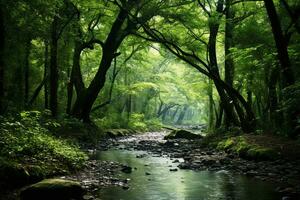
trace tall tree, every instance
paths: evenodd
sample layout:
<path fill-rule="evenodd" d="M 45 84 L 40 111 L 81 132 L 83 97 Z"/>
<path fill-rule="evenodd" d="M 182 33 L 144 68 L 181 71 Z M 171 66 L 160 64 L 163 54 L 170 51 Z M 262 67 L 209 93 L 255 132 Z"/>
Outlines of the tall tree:
<path fill-rule="evenodd" d="M 58 55 L 57 56 L 58 50 L 59 40 L 64 30 L 74 18 L 74 17 L 79 15 L 78 11 L 74 4 L 70 1 L 69 0 L 65 0 L 63 5 L 54 16 L 53 19 L 51 27 L 50 51 L 50 64 L 49 68 L 50 70 L 49 74 L 50 80 L 50 109 L 52 113 L 53 116 L 56 116 L 58 111 L 58 93 L 57 95 L 59 83 L 58 82 L 59 78 Z"/>
<path fill-rule="evenodd" d="M 5 33 L 4 22 L 4 18 L 3 7 L 1 3 L 0 5 L 0 114 L 3 114 L 4 110 L 4 68 L 5 70 L 4 63 L 4 59 L 5 41 Z"/>
<path fill-rule="evenodd" d="M 264 0 L 265 6 L 270 22 L 272 28 L 272 32 L 274 37 L 275 42 L 279 61 L 280 62 L 282 77 L 283 75 L 283 87 L 286 87 L 290 85 L 294 84 L 295 80 L 291 66 L 288 51 L 287 41 L 283 33 L 283 32 L 277 12 L 274 4 L 273 0 Z"/>
<path fill-rule="evenodd" d="M 135 3 L 128 1 L 123 6 L 127 8 L 119 7 L 119 11 L 112 25 L 109 33 L 105 41 L 106 42 L 102 42 L 102 56 L 100 64 L 97 72 L 90 84 L 81 94 L 76 94 L 78 95 L 72 111 L 73 115 L 87 122 L 91 121 L 90 120 L 90 113 L 93 105 L 100 91 L 104 86 L 106 78 L 106 74 L 114 58 L 119 55 L 117 51 L 122 42 L 127 35 L 136 28 L 136 25 L 128 21 L 128 14 L 133 7 Z"/>

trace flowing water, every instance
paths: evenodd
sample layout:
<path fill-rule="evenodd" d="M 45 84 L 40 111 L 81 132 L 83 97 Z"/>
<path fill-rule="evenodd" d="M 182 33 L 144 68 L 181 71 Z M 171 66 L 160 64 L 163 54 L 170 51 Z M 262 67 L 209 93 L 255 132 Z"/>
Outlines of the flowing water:
<path fill-rule="evenodd" d="M 237 175 L 232 174 L 226 171 L 213 172 L 205 171 L 198 171 L 186 170 L 170 171 L 170 169 L 175 169 L 178 163 L 173 163 L 174 160 L 164 157 L 159 157 L 140 151 L 133 151 L 114 149 L 106 151 L 98 152 L 97 159 L 108 161 L 116 161 L 132 167 L 133 171 L 129 174 L 122 174 L 120 178 L 126 178 L 130 179 L 129 184 L 130 188 L 127 190 L 117 187 L 106 188 L 99 191 L 99 198 L 106 200 L 162 200 L 277 200 L 281 199 L 272 185 L 261 181 L 255 180 L 245 176 Z"/>

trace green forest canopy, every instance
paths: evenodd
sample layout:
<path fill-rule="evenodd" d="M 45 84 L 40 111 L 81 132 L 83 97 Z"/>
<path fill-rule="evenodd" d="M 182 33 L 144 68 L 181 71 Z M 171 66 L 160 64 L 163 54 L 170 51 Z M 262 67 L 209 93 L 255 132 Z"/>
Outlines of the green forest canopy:
<path fill-rule="evenodd" d="M 207 0 L 190 1 L 186 0 L 139 0 L 63 0 L 42 1 L 38 0 L 23 0 L 15 1 L 1 0 L 0 16 L 0 115 L 23 110 L 38 110 L 49 109 L 54 117 L 67 114 L 87 122 L 93 121 L 104 127 L 129 127 L 142 130 L 151 125 L 168 124 L 208 124 L 210 130 L 222 127 L 227 128 L 233 126 L 241 127 L 244 132 L 263 130 L 295 137 L 299 132 L 300 118 L 299 113 L 300 89 L 299 60 L 300 2 L 296 0 Z"/>

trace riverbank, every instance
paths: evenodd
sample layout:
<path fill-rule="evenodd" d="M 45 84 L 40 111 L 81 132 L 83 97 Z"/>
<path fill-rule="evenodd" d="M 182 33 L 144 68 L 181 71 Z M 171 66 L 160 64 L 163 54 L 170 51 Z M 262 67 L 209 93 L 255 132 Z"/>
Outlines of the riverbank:
<path fill-rule="evenodd" d="M 81 147 L 90 158 L 81 165 L 73 163 L 75 167 L 56 174 L 48 174 L 47 177 L 57 177 L 79 181 L 88 192 L 84 199 L 96 199 L 96 192 L 104 188 L 115 187 L 127 190 L 131 187 L 129 179 L 119 176 L 125 173 L 130 173 L 135 170 L 133 165 L 125 165 L 121 162 L 103 161 L 97 157 L 99 152 L 104 152 L 110 149 L 114 149 L 134 151 L 139 150 L 144 151 L 155 157 L 169 157 L 172 161 L 172 170 L 175 174 L 178 170 L 209 171 L 214 172 L 227 171 L 232 174 L 243 175 L 268 182 L 276 185 L 276 189 L 282 197 L 287 197 L 291 199 L 295 199 L 299 198 L 300 190 L 300 161 L 298 143 L 286 139 L 273 136 L 263 135 L 249 135 L 232 137 L 221 137 L 211 136 L 193 140 L 181 139 L 164 140 L 165 135 L 170 133 L 166 131 L 137 134 L 132 135 L 132 131 L 118 130 L 108 130 L 107 135 L 112 134 L 113 138 L 104 138 L 99 141 L 93 143 L 89 142 L 83 142 Z M 280 154 L 272 159 L 265 160 L 265 156 L 258 159 L 254 159 L 250 157 L 244 156 L 242 149 L 247 149 L 251 143 L 253 148 L 261 150 L 271 148 L 276 150 Z M 11 200 L 17 199 L 17 191 L 13 192 L 4 199 Z M 146 155 L 137 155 L 137 159 L 144 157 Z M 247 145 L 241 145 L 239 141 L 246 142 Z M 46 164 L 38 163 L 38 166 L 46 166 Z M 28 159 L 28 164 L 33 161 Z M 55 159 L 52 164 L 55 166 Z"/>
<path fill-rule="evenodd" d="M 158 133 L 152 133 L 144 134 L 132 137 L 126 137 L 115 140 L 103 142 L 106 144 L 101 146 L 99 150 L 106 150 L 109 148 L 117 146 L 122 149 L 133 150 L 141 150 L 149 152 L 159 156 L 167 156 L 173 159 L 179 169 L 203 171 L 203 170 L 216 171 L 225 170 L 235 174 L 240 174 L 276 184 L 277 186 L 276 190 L 284 197 L 287 197 L 295 199 L 299 198 L 300 190 L 300 168 L 299 170 L 300 162 L 297 152 L 296 154 L 294 150 L 295 156 L 291 155 L 287 156 L 285 153 L 290 152 L 291 148 L 297 149 L 297 143 L 293 143 L 289 140 L 283 141 L 279 138 L 271 136 L 265 136 L 247 135 L 247 140 L 260 145 L 266 145 L 266 149 L 270 145 L 274 145 L 276 150 L 280 140 L 281 142 L 281 151 L 279 151 L 280 156 L 270 160 L 265 160 L 261 159 L 255 160 L 247 159 L 243 158 L 234 151 L 228 151 L 218 150 L 216 145 L 220 142 L 225 140 L 212 138 L 209 139 L 213 145 L 208 145 L 208 141 L 204 140 L 189 140 L 181 139 L 164 141 L 163 138 L 166 133 L 156 132 Z M 266 144 L 262 144 L 263 139 L 265 140 Z M 182 162 L 178 161 L 182 158 Z"/>

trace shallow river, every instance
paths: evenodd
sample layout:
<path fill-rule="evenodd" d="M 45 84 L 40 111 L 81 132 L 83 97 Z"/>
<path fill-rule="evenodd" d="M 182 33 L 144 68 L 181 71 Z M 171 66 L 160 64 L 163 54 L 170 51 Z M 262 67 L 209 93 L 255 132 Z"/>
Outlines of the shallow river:
<path fill-rule="evenodd" d="M 169 169 L 175 169 L 178 164 L 166 157 L 156 157 L 141 151 L 113 150 L 101 152 L 97 155 L 97 159 L 108 161 L 116 161 L 135 168 L 130 174 L 122 174 L 122 178 L 126 178 L 130 179 L 129 184 L 130 188 L 127 190 L 117 187 L 106 188 L 99 191 L 99 197 L 104 200 L 160 200 L 275 200 L 280 199 L 273 186 L 267 183 L 252 179 L 245 176 L 233 175 L 226 171 L 213 172 L 205 171 L 179 170 L 174 172 Z M 141 158 L 136 157 L 140 155 L 147 155 Z"/>

